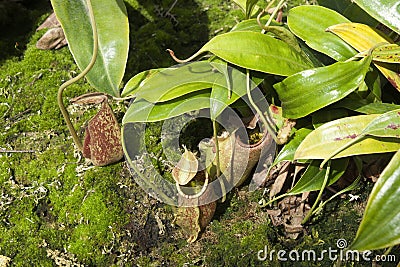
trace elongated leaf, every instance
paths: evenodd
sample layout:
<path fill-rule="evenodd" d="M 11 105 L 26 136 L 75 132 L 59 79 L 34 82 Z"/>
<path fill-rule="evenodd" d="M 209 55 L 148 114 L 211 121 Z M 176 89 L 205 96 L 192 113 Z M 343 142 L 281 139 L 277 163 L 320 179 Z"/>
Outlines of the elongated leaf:
<path fill-rule="evenodd" d="M 400 63 L 400 46 L 396 44 L 386 44 L 388 45 L 383 45 L 378 47 L 373 50 L 372 55 L 374 61 L 384 62 L 389 63 Z"/>
<path fill-rule="evenodd" d="M 280 162 L 285 160 L 292 161 L 294 160 L 294 156 L 297 149 L 300 144 L 305 138 L 308 134 L 312 132 L 312 130 L 307 128 L 301 128 L 294 133 L 292 137 L 286 145 L 282 148 L 277 156 L 274 161 L 271 167 L 274 166 Z"/>
<path fill-rule="evenodd" d="M 400 170 L 399 166 L 400 158 L 400 151 L 398 151 L 384 170 L 374 187 L 371 193 L 361 222 L 355 238 L 349 249 L 356 250 L 370 250 L 383 248 L 393 246 L 400 243 L 400 207 L 399 203 L 400 193 Z"/>
<path fill-rule="evenodd" d="M 260 33 L 262 29 L 259 24 L 258 25 L 257 19 L 248 19 L 246 20 L 240 21 L 239 23 L 234 26 L 231 30 L 231 32 L 236 31 L 250 31 Z M 268 16 L 267 18 L 264 18 L 260 19 L 261 24 L 264 25 L 265 25 L 268 20 Z M 273 20 L 270 25 L 273 26 L 279 26 L 282 25 L 278 23 Z"/>
<path fill-rule="evenodd" d="M 121 94 L 122 97 L 127 97 L 135 94 L 138 89 L 142 86 L 144 81 L 149 78 L 153 75 L 163 70 L 164 69 L 149 69 L 151 70 L 146 70 L 137 74 L 128 81 L 123 90 Z"/>
<path fill-rule="evenodd" d="M 153 103 L 167 101 L 195 91 L 211 88 L 216 81 L 223 76 L 210 62 L 202 61 L 195 62 L 165 69 L 155 74 L 143 81 L 135 95 L 138 98 L 142 98 Z"/>
<path fill-rule="evenodd" d="M 326 168 L 321 169 L 319 168 L 321 161 L 317 160 L 313 160 L 307 168 L 302 176 L 293 188 L 289 191 L 288 195 L 293 195 L 311 191 L 320 190 L 322 187 L 326 172 Z M 334 183 L 342 176 L 346 169 L 349 162 L 348 158 L 333 160 L 331 166 L 328 183 L 327 185 L 330 185 Z"/>
<path fill-rule="evenodd" d="M 363 0 L 354 0 L 354 2 L 373 17 L 393 30 L 400 34 L 400 17 L 399 4 L 398 0 L 381 0 L 377 1 Z"/>
<path fill-rule="evenodd" d="M 400 109 L 388 112 L 381 115 L 371 121 L 362 132 L 362 134 L 370 135 L 380 137 L 389 137 L 400 138 Z"/>
<path fill-rule="evenodd" d="M 248 31 L 236 31 L 219 35 L 213 38 L 207 43 L 195 54 L 186 61 L 191 60 L 200 54 L 208 51 L 230 63 L 245 68 L 262 72 L 285 76 L 288 76 L 303 70 L 313 67 L 311 61 L 307 58 L 300 54 L 293 48 L 284 42 L 264 34 Z"/>
<path fill-rule="evenodd" d="M 122 121 L 123 124 L 137 122 L 152 122 L 164 120 L 192 111 L 201 109 L 205 108 L 209 108 L 210 102 L 210 94 L 209 90 L 202 90 L 204 91 L 199 91 L 165 102 L 155 104 L 147 101 L 143 99 L 136 99 L 129 107 Z"/>
<path fill-rule="evenodd" d="M 90 84 L 98 90 L 115 96 L 119 96 L 119 86 L 123 77 L 128 54 L 129 40 L 129 27 L 126 9 L 123 0 L 117 0 L 113 1 L 91 0 L 98 33 L 99 50 L 95 64 L 92 69 L 86 76 Z M 92 29 L 85 0 L 51 0 L 51 2 L 57 17 L 62 25 L 71 52 L 79 68 L 83 71 L 90 62 L 93 52 L 93 44 Z"/>
<path fill-rule="evenodd" d="M 366 58 L 357 62 L 352 61 L 348 62 L 338 62 L 330 66 L 317 68 L 304 71 L 291 76 L 279 83 L 274 85 L 277 92 L 282 103 L 283 116 L 292 119 L 303 117 L 313 112 L 339 100 L 345 97 L 357 88 L 364 79 L 370 63 L 371 58 Z"/>
<path fill-rule="evenodd" d="M 329 56 L 338 61 L 343 61 L 355 55 L 356 51 L 349 45 L 341 39 L 326 32 L 325 30 L 330 26 L 341 23 L 350 22 L 349 20 L 333 10 L 319 6 L 299 6 L 290 10 L 288 16 L 288 25 L 291 31 L 300 38 L 305 41 L 307 45 L 316 50 Z"/>
<path fill-rule="evenodd" d="M 329 157 L 340 148 L 345 146 L 359 136 L 369 123 L 380 115 L 375 114 L 370 115 L 362 115 L 344 118 L 329 122 L 319 127 L 309 134 L 299 146 L 295 154 L 295 159 L 324 159 Z M 400 149 L 400 140 L 397 138 L 367 137 L 336 154 L 333 158 L 338 158 L 356 155 L 376 153 L 392 152 Z"/>
<path fill-rule="evenodd" d="M 242 10 L 246 17 L 246 18 L 250 18 L 253 12 L 253 10 L 258 1 L 259 0 L 233 0 Z"/>
<path fill-rule="evenodd" d="M 328 28 L 327 30 L 337 35 L 356 49 L 360 52 L 364 52 L 378 45 L 393 43 L 391 39 L 374 29 L 366 25 L 358 23 L 344 23 L 335 25 Z M 400 77 L 395 71 L 391 70 L 387 64 L 380 62 L 376 62 L 375 65 L 395 88 L 400 91 Z"/>

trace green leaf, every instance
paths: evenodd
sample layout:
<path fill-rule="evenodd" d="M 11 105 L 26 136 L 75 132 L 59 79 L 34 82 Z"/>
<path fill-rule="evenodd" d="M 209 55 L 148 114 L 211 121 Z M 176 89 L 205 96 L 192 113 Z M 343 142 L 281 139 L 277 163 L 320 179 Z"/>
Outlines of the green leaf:
<path fill-rule="evenodd" d="M 210 94 L 209 90 L 204 90 L 202 91 L 197 91 L 187 95 L 165 102 L 158 103 L 154 104 L 147 101 L 143 99 L 136 99 L 129 107 L 122 121 L 123 124 L 129 123 L 140 122 L 152 122 L 164 120 L 186 113 L 192 111 L 207 108 L 209 108 L 210 102 Z"/>
<path fill-rule="evenodd" d="M 320 190 L 323 184 L 326 172 L 326 168 L 320 169 L 320 165 L 321 161 L 319 160 L 313 160 L 307 168 L 306 170 L 294 187 L 288 192 L 288 195 L 293 195 L 311 191 Z M 343 159 L 333 160 L 331 165 L 331 169 L 329 175 L 329 179 L 327 184 L 328 186 L 336 182 L 344 173 L 346 169 L 349 162 L 348 157 Z"/>
<path fill-rule="evenodd" d="M 288 143 L 282 148 L 277 156 L 274 161 L 271 167 L 274 166 L 280 162 L 285 160 L 289 161 L 293 161 L 294 160 L 294 156 L 297 149 L 300 144 L 305 138 L 308 134 L 312 132 L 312 130 L 307 128 L 301 128 L 294 133 Z"/>
<path fill-rule="evenodd" d="M 208 51 L 230 63 L 248 69 L 277 75 L 288 76 L 303 70 L 311 68 L 313 65 L 309 59 L 297 52 L 294 48 L 282 41 L 261 33 L 246 31 L 230 32 L 216 36 L 207 43 L 196 53 L 184 61 L 189 61 L 196 57 L 202 53 Z"/>
<path fill-rule="evenodd" d="M 372 120 L 362 132 L 362 134 L 375 136 L 380 137 L 387 137 L 400 138 L 400 108 L 383 114 Z"/>
<path fill-rule="evenodd" d="M 233 0 L 242 10 L 245 15 L 246 18 L 250 18 L 253 12 L 254 8 L 258 1 L 259 0 Z"/>
<path fill-rule="evenodd" d="M 335 107 L 341 107 L 354 111 L 365 114 L 382 114 L 389 111 L 395 110 L 400 108 L 400 105 L 398 105 L 387 103 L 370 103 L 366 100 L 358 99 L 359 100 L 353 99 L 344 99 L 336 104 L 335 103 Z"/>
<path fill-rule="evenodd" d="M 350 21 L 338 13 L 332 10 L 319 6 L 305 6 L 296 7 L 290 10 L 288 16 L 288 25 L 291 31 L 300 38 L 305 41 L 307 45 L 316 50 L 329 56 L 338 61 L 343 61 L 355 55 L 356 51 L 348 44 L 339 38 L 325 31 L 329 26 Z"/>
<path fill-rule="evenodd" d="M 149 69 L 151 70 L 146 70 L 137 74 L 128 81 L 123 90 L 121 94 L 121 97 L 127 97 L 135 94 L 137 90 L 138 90 L 145 80 L 149 78 L 153 75 L 163 70 L 164 69 Z"/>
<path fill-rule="evenodd" d="M 332 65 L 308 70 L 292 75 L 274 86 L 282 103 L 283 115 L 284 117 L 293 119 L 303 117 L 311 113 L 337 101 L 343 98 L 356 89 L 363 81 L 370 64 L 371 58 L 365 58 L 361 61 L 339 62 Z"/>
<path fill-rule="evenodd" d="M 353 1 L 374 18 L 390 28 L 400 34 L 400 17 L 399 4 L 398 0 L 381 0 L 377 1 L 365 0 L 355 0 Z"/>
<path fill-rule="evenodd" d="M 385 44 L 387 45 L 382 45 L 374 49 L 372 53 L 373 60 L 376 61 L 390 63 L 400 63 L 400 46 L 396 44 Z"/>
<path fill-rule="evenodd" d="M 341 38 L 352 46 L 360 52 L 365 53 L 369 50 L 385 43 L 393 43 L 393 41 L 387 36 L 375 29 L 367 25 L 362 24 L 358 23 L 342 23 L 336 25 L 330 26 L 327 30 L 335 34 Z M 394 71 L 392 64 L 389 64 L 381 62 L 374 62 L 375 65 L 395 88 L 400 91 L 400 78 L 398 74 L 396 68 Z"/>
<path fill-rule="evenodd" d="M 202 90 L 207 88 L 211 88 L 216 81 L 223 76 L 210 62 L 202 61 L 181 65 L 165 69 L 155 74 L 143 81 L 135 95 L 138 98 L 142 98 L 152 103 L 168 101 L 192 92 Z"/>
<path fill-rule="evenodd" d="M 238 31 L 250 31 L 260 33 L 262 29 L 259 24 L 258 25 L 257 19 L 246 19 L 248 20 L 244 20 L 235 25 L 231 30 L 231 32 Z M 261 24 L 264 25 L 265 25 L 268 20 L 268 16 L 267 19 L 265 18 L 260 19 Z M 273 26 L 279 26 L 282 25 L 274 21 L 272 21 L 270 25 Z"/>
<path fill-rule="evenodd" d="M 380 116 L 376 114 L 370 115 L 363 115 L 348 117 L 329 122 L 319 127 L 309 134 L 299 146 L 295 154 L 295 159 L 325 159 L 331 156 L 337 151 L 352 142 L 362 134 L 364 129 L 375 119 Z M 396 138 L 370 137 L 366 137 L 357 142 L 336 154 L 331 158 L 338 158 L 356 155 L 389 152 L 397 151 L 400 147 L 400 140 Z"/>
<path fill-rule="evenodd" d="M 123 77 L 128 54 L 129 42 L 129 27 L 126 9 L 123 0 L 110 1 L 92 0 L 93 11 L 97 28 L 98 36 L 99 49 L 95 65 L 86 76 L 89 83 L 99 91 L 107 93 L 114 96 L 119 96 L 119 87 Z M 93 42 L 92 29 L 87 9 L 85 0 L 51 0 L 52 5 L 57 17 L 61 24 L 65 33 L 69 48 L 79 68 L 83 71 L 90 62 L 93 52 Z"/>
<path fill-rule="evenodd" d="M 371 193 L 361 222 L 355 238 L 349 249 L 356 250 L 370 250 L 383 248 L 393 246 L 400 243 L 400 207 L 399 203 L 400 193 L 400 170 L 399 166 L 400 158 L 400 151 L 397 152 L 381 174 Z"/>

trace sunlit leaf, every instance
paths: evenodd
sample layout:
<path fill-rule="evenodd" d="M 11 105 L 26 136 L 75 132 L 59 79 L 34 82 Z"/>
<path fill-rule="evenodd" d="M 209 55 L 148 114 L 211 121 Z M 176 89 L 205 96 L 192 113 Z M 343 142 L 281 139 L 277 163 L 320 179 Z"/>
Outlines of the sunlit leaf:
<path fill-rule="evenodd" d="M 381 137 L 389 137 L 400 138 L 400 108 L 383 114 L 372 120 L 362 132 L 363 134 Z"/>
<path fill-rule="evenodd" d="M 383 248 L 393 246 L 400 243 L 400 207 L 399 203 L 400 193 L 400 170 L 399 166 L 400 158 L 400 151 L 398 151 L 381 174 L 371 193 L 361 222 L 355 238 L 349 249 L 356 250 L 370 250 Z"/>
<path fill-rule="evenodd" d="M 146 70 L 137 74 L 128 81 L 125 86 L 121 94 L 122 97 L 127 97 L 131 95 L 134 95 L 146 79 L 150 78 L 153 75 L 163 70 L 164 69 L 149 69 L 151 70 Z"/>
<path fill-rule="evenodd" d="M 357 88 L 364 79 L 370 63 L 370 58 L 365 58 L 361 61 L 339 62 L 332 65 L 303 71 L 289 77 L 274 86 L 282 103 L 283 116 L 292 119 L 303 117 L 313 112 L 337 101 L 345 97 Z"/>
<path fill-rule="evenodd" d="M 329 56 L 338 61 L 343 61 L 353 56 L 357 53 L 352 47 L 342 40 L 325 31 L 329 26 L 341 23 L 350 22 L 349 20 L 333 10 L 319 6 L 304 5 L 293 8 L 289 11 L 288 18 L 288 25 L 291 31 L 300 38 L 305 41 L 307 45 L 316 50 Z"/>
<path fill-rule="evenodd" d="M 327 30 L 337 35 L 352 46 L 357 50 L 364 53 L 370 49 L 375 48 L 379 45 L 393 43 L 393 41 L 388 37 L 367 25 L 358 23 L 343 23 L 332 26 L 330 26 Z M 400 91 L 400 77 L 397 72 L 391 69 L 392 66 L 390 66 L 385 63 L 379 62 L 375 62 L 375 65 L 395 88 Z"/>
<path fill-rule="evenodd" d="M 358 99 L 360 100 L 352 99 L 344 99 L 336 104 L 334 105 L 337 107 L 341 107 L 354 111 L 365 114 L 382 114 L 389 111 L 395 110 L 400 108 L 400 105 L 398 105 L 387 103 L 370 103 L 366 100 Z"/>
<path fill-rule="evenodd" d="M 313 191 L 321 189 L 323 184 L 326 172 L 326 168 L 320 169 L 320 165 L 321 161 L 317 160 L 313 160 L 307 168 L 306 170 L 294 187 L 290 190 L 288 194 L 291 195 L 299 194 L 305 192 Z M 327 185 L 330 185 L 337 181 L 343 174 L 345 171 L 349 162 L 348 157 L 343 159 L 338 159 L 332 161 Z"/>
<path fill-rule="evenodd" d="M 374 61 L 384 62 L 389 63 L 400 63 L 400 46 L 396 44 L 386 44 L 388 45 L 383 45 L 378 47 L 373 50 L 372 55 Z"/>
<path fill-rule="evenodd" d="M 119 96 L 119 87 L 124 74 L 128 54 L 129 40 L 129 27 L 127 13 L 123 0 L 110 1 L 92 0 L 93 10 L 98 33 L 99 49 L 95 65 L 93 67 L 86 77 L 89 82 L 96 90 L 110 94 L 114 96 Z M 85 0 L 52 0 L 51 3 L 58 19 L 63 27 L 69 48 L 79 68 L 83 71 L 90 62 L 93 52 L 93 42 L 92 29 Z"/>
<path fill-rule="evenodd" d="M 279 153 L 276 157 L 273 163 L 273 166 L 284 160 L 292 161 L 294 160 L 294 156 L 297 149 L 300 144 L 305 138 L 308 134 L 312 132 L 312 130 L 307 128 L 301 128 L 295 132 L 287 144 L 281 149 Z"/>
<path fill-rule="evenodd" d="M 377 1 L 365 0 L 354 0 L 354 2 L 373 17 L 379 21 L 393 30 L 400 34 L 400 17 L 399 4 L 398 0 L 381 0 Z"/>
<path fill-rule="evenodd" d="M 375 119 L 381 115 L 376 114 L 370 115 L 363 115 L 348 117 L 329 122 L 319 127 L 309 134 L 299 146 L 295 154 L 295 159 L 325 159 L 331 156 L 334 152 L 339 150 L 347 145 L 363 133 L 363 130 Z M 333 156 L 333 158 L 338 158 L 356 155 L 389 152 L 397 151 L 400 147 L 400 140 L 397 138 L 388 138 L 367 136 Z"/>
<path fill-rule="evenodd" d="M 165 69 L 151 76 L 142 82 L 134 95 L 138 98 L 142 98 L 153 103 L 167 101 L 184 95 L 196 91 L 202 90 L 207 88 L 211 88 L 216 81 L 224 76 L 209 62 L 203 61 L 188 63 Z"/>
<path fill-rule="evenodd" d="M 197 91 L 187 95 L 168 101 L 154 104 L 143 99 L 136 99 L 129 107 L 123 119 L 122 123 L 125 124 L 131 122 L 152 122 L 164 120 L 192 111 L 201 109 L 205 108 L 209 108 L 210 104 L 210 90 L 204 90 L 202 91 Z"/>
<path fill-rule="evenodd" d="M 288 76 L 303 70 L 311 68 L 313 65 L 310 60 L 297 52 L 294 48 L 282 41 L 278 40 L 271 36 L 259 33 L 248 31 L 235 31 L 215 36 L 196 53 L 191 57 L 184 61 L 188 61 L 193 59 L 202 53 L 208 51 L 223 59 L 228 62 L 241 67 L 262 72 L 285 76 Z"/>

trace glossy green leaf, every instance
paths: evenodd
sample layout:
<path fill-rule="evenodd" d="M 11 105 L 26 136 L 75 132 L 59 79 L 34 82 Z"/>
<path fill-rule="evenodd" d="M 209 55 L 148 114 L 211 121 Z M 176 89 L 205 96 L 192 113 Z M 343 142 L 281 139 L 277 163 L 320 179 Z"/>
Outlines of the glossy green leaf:
<path fill-rule="evenodd" d="M 362 221 L 361 222 L 355 238 L 349 249 L 356 250 L 373 250 L 393 246 L 400 243 L 400 207 L 399 203 L 400 193 L 400 170 L 399 166 L 400 158 L 400 151 L 398 151 L 386 167 L 375 185 L 369 197 Z"/>
<path fill-rule="evenodd" d="M 322 187 L 325 177 L 326 172 L 326 168 L 320 169 L 320 165 L 321 161 L 319 160 L 313 160 L 307 168 L 306 170 L 294 187 L 289 191 L 288 195 L 293 195 L 311 191 L 320 190 Z M 349 161 L 348 157 L 343 159 L 332 160 L 328 183 L 327 185 L 330 185 L 336 182 L 343 174 L 348 166 Z"/>
<path fill-rule="evenodd" d="M 91 0 L 98 34 L 99 49 L 95 65 L 86 76 L 89 83 L 99 91 L 107 93 L 114 96 L 119 96 L 119 87 L 123 77 L 128 54 L 129 42 L 129 27 L 126 8 L 122 0 L 111 1 Z M 92 29 L 87 9 L 85 0 L 51 0 L 52 5 L 57 17 L 61 24 L 65 33 L 69 48 L 78 66 L 81 70 L 85 69 L 91 60 L 93 49 L 93 42 Z"/>
<path fill-rule="evenodd" d="M 186 113 L 191 111 L 209 108 L 210 102 L 210 94 L 209 90 L 204 90 L 202 91 L 197 91 L 187 95 L 165 102 L 158 103 L 154 104 L 143 99 L 136 99 L 129 107 L 122 121 L 123 124 L 129 123 L 140 122 L 152 122 L 164 120 Z"/>
<path fill-rule="evenodd" d="M 276 157 L 272 165 L 273 166 L 279 163 L 280 162 L 287 160 L 288 161 L 292 161 L 294 160 L 294 156 L 297 149 L 300 144 L 305 138 L 308 134 L 312 132 L 312 130 L 307 128 L 301 128 L 294 133 L 288 143 L 281 149 L 279 153 Z"/>
<path fill-rule="evenodd" d="M 356 89 L 363 81 L 370 64 L 370 58 L 365 58 L 361 61 L 339 62 L 332 65 L 303 71 L 287 78 L 274 86 L 282 103 L 283 115 L 284 117 L 293 119 L 303 117 L 311 113 L 337 101 L 343 98 Z"/>
<path fill-rule="evenodd" d="M 265 34 L 248 31 L 235 31 L 215 36 L 196 53 L 185 61 L 191 60 L 200 54 L 208 51 L 230 63 L 248 69 L 277 75 L 288 76 L 303 70 L 313 67 L 313 65 L 309 59 L 297 52 L 294 48 L 282 41 Z"/>
<path fill-rule="evenodd" d="M 400 9 L 398 0 L 381 0 L 377 1 L 365 0 L 355 0 L 353 1 L 374 18 L 390 28 L 400 34 Z"/>
<path fill-rule="evenodd" d="M 134 95 L 138 98 L 142 98 L 153 103 L 167 101 L 184 95 L 196 91 L 202 90 L 207 88 L 211 88 L 216 81 L 224 76 L 209 62 L 203 61 L 198 61 L 165 69 L 155 74 L 143 81 L 141 85 Z"/>
<path fill-rule="evenodd" d="M 122 97 L 127 97 L 135 94 L 136 92 L 142 85 L 145 80 L 149 78 L 153 75 L 163 70 L 164 69 L 149 69 L 151 70 L 146 70 L 137 74 L 128 81 L 123 90 L 121 94 Z"/>
<path fill-rule="evenodd" d="M 288 16 L 288 25 L 291 31 L 300 38 L 305 41 L 307 45 L 316 50 L 329 56 L 338 61 L 343 61 L 355 55 L 356 51 L 348 44 L 339 38 L 325 31 L 329 26 L 350 21 L 335 11 L 319 6 L 305 6 L 296 7 L 290 10 Z"/>
<path fill-rule="evenodd" d="M 252 16 L 254 8 L 258 1 L 259 0 L 233 0 L 242 10 L 245 15 L 246 18 L 250 18 Z"/>
<path fill-rule="evenodd" d="M 383 114 L 372 120 L 366 127 L 361 134 L 370 135 L 380 137 L 389 137 L 400 138 L 400 108 Z"/>
<path fill-rule="evenodd" d="M 397 138 L 372 137 L 368 136 L 360 140 L 349 147 L 341 150 L 340 149 L 351 143 L 362 134 L 363 130 L 375 119 L 381 115 L 373 114 L 371 115 L 363 115 L 348 117 L 329 122 L 319 127 L 309 134 L 299 146 L 295 154 L 295 159 L 325 159 L 330 157 L 334 154 L 333 158 L 338 158 L 356 155 L 389 152 L 397 151 L 400 147 L 400 140 Z M 339 150 L 341 151 L 336 154 L 333 153 Z"/>

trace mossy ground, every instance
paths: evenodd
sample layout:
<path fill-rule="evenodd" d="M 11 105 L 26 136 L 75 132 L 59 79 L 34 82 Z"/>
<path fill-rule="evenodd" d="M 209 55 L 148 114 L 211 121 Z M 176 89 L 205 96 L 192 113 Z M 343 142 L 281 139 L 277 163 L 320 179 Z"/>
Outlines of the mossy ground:
<path fill-rule="evenodd" d="M 353 239 L 360 220 L 367 193 L 362 193 L 362 199 L 354 202 L 343 200 L 333 201 L 298 240 L 285 239 L 282 228 L 272 226 L 265 211 L 257 203 L 262 197 L 262 190 L 250 193 L 243 189 L 235 190 L 229 194 L 227 201 L 219 205 L 214 219 L 198 241 L 188 245 L 179 229 L 171 226 L 173 208 L 163 205 L 150 197 L 134 182 L 124 162 L 105 167 L 93 167 L 79 156 L 67 131 L 56 102 L 58 86 L 79 72 L 67 47 L 53 52 L 35 49 L 35 43 L 44 31 L 34 33 L 35 29 L 51 11 L 48 1 L 38 1 L 34 4 L 19 6 L 24 18 L 8 14 L 18 31 L 6 38 L 1 37 L 0 70 L 0 150 L 0 254 L 11 258 L 12 266 L 259 266 L 327 266 L 332 264 L 330 260 L 323 262 L 295 262 L 261 261 L 257 260 L 257 252 L 266 247 L 270 250 L 313 249 L 320 251 L 329 247 L 336 248 L 336 240 L 343 237 L 349 242 Z M 188 56 L 199 48 L 213 35 L 229 30 L 238 20 L 242 19 L 240 11 L 230 2 L 213 0 L 179 2 L 171 11 L 171 16 L 165 13 L 174 1 L 144 1 L 126 0 L 131 23 L 131 46 L 125 81 L 139 71 L 150 68 L 168 66 L 174 64 L 164 50 L 169 47 L 182 57 Z M 73 122 L 79 129 L 96 113 L 96 108 L 81 108 L 70 106 Z M 82 80 L 66 90 L 65 98 L 71 98 L 90 91 L 90 86 Z M 120 120 L 126 108 L 124 103 L 112 103 Z M 1 20 L 3 31 L 10 21 Z M 156 153 L 159 148 L 156 141 L 152 146 Z M 153 133 L 157 133 L 157 126 L 153 125 Z M 369 191 L 361 189 L 354 194 Z M 354 266 L 364 266 L 360 262 Z"/>

